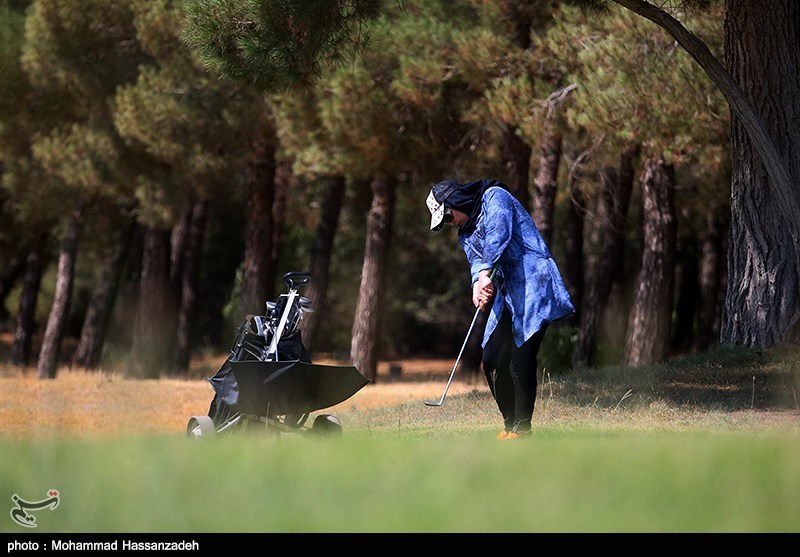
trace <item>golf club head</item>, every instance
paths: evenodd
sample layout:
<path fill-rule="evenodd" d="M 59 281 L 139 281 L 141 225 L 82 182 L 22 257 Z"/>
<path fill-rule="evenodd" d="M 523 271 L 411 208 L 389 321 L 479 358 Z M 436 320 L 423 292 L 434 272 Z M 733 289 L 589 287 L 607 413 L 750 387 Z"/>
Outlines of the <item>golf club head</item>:
<path fill-rule="evenodd" d="M 431 401 L 425 400 L 423 401 L 425 405 L 430 406 L 437 407 L 442 405 L 444 401 L 444 399 L 437 401 Z"/>

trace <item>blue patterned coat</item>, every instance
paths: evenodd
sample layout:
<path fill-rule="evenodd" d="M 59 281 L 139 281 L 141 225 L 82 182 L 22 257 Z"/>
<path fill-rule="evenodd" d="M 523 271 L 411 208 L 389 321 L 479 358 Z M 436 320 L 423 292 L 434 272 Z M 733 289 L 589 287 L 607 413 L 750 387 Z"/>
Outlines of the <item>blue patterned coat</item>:
<path fill-rule="evenodd" d="M 519 347 L 547 323 L 569 316 L 575 311 L 569 295 L 559 271 L 532 218 L 522 205 L 506 190 L 501 187 L 490 187 L 483 193 L 481 210 L 472 233 L 459 235 L 459 241 L 469 261 L 472 284 L 476 281 L 480 271 L 499 266 L 495 278 L 496 292 L 481 346 L 485 347 L 505 308 L 511 312 L 515 345 Z"/>

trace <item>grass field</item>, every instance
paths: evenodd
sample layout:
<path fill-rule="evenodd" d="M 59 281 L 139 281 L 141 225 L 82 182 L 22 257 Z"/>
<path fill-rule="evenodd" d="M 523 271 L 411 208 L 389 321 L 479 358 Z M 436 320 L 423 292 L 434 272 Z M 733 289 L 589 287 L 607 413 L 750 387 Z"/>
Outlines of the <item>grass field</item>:
<path fill-rule="evenodd" d="M 28 375 L 6 370 L 0 377 L 0 499 L 8 503 L 0 521 L 0 533 L 30 533 L 10 520 L 13 494 L 29 501 L 45 498 L 49 489 L 59 491 L 59 507 L 37 511 L 37 533 L 90 532 L 436 533 L 583 532 L 589 533 L 800 532 L 800 411 L 797 406 L 798 368 L 796 353 L 759 354 L 739 351 L 723 351 L 636 370 L 621 368 L 579 372 L 541 380 L 532 439 L 504 443 L 495 439 L 500 423 L 492 400 L 483 384 L 455 381 L 442 408 L 429 408 L 421 400 L 440 396 L 452 362 L 405 362 L 402 378 L 367 386 L 346 402 L 328 411 L 339 416 L 345 432 L 341 438 L 327 439 L 296 432 L 272 437 L 255 431 L 199 441 L 186 438 L 183 432 L 188 417 L 206 412 L 213 392 L 203 379 L 132 381 L 117 375 L 64 371 L 55 381 L 37 381 Z"/>

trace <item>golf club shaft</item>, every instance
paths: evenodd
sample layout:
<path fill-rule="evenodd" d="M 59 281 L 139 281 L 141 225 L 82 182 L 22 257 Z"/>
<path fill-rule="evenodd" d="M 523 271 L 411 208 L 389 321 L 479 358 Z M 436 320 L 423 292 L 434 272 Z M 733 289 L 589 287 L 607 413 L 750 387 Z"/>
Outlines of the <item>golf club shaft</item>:
<path fill-rule="evenodd" d="M 479 306 L 476 310 L 470 326 L 456 360 L 441 398 L 437 402 L 428 401 L 424 401 L 426 405 L 433 406 L 441 406 L 443 403 L 450 386 L 464 350 L 470 337 L 478 317 L 482 308 Z M 496 272 L 496 268 L 492 270 L 489 279 L 493 280 Z"/>
<path fill-rule="evenodd" d="M 440 399 L 434 405 L 428 401 L 425 401 L 426 404 L 431 405 L 439 406 L 443 403 L 452 381 L 459 362 L 472 331 L 479 315 L 481 308 L 479 307 L 476 311 L 469 329 L 450 375 L 444 391 Z"/>

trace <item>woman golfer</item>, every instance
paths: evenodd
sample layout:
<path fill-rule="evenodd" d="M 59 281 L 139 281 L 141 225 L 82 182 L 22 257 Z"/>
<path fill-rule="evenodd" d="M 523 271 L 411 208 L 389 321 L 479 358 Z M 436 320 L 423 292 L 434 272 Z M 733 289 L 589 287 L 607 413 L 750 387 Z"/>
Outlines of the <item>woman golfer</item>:
<path fill-rule="evenodd" d="M 451 179 L 437 183 L 432 188 L 426 202 L 431 214 L 431 230 L 438 231 L 445 224 L 458 227 L 458 238 L 470 265 L 473 304 L 483 310 L 492 303 L 482 342 L 483 353 L 482 362 L 488 384 L 504 420 L 504 428 L 498 439 L 514 439 L 530 434 L 537 388 L 537 354 L 548 324 L 574 313 L 574 308 L 559 271 L 532 218 L 524 208 L 507 190 L 506 185 L 497 180 L 480 180 L 463 183 Z M 495 268 L 494 282 L 489 278 Z"/>

